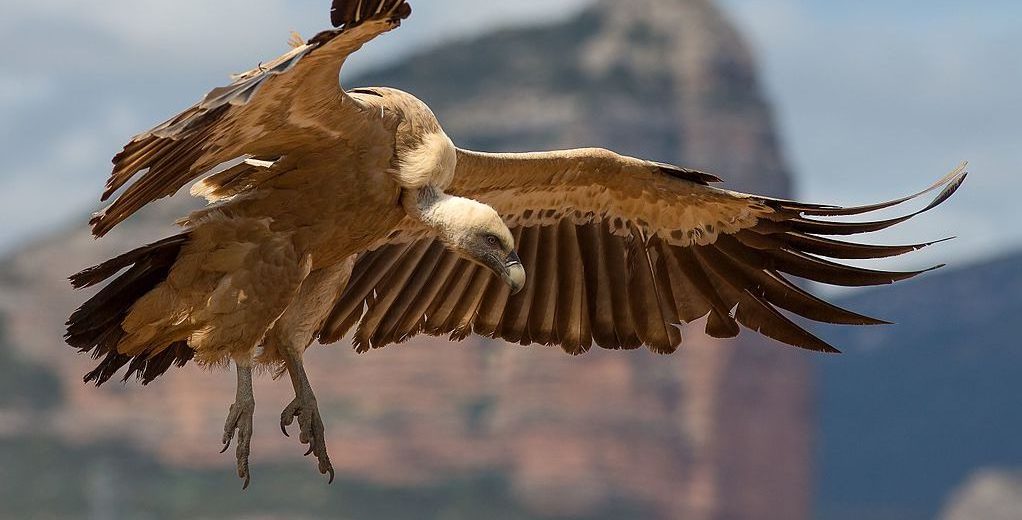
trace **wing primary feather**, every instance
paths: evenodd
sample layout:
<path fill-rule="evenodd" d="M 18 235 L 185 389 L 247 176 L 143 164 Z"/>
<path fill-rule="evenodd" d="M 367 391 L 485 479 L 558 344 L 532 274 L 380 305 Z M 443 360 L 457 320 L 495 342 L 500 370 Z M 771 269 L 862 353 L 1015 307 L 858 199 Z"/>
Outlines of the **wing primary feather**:
<path fill-rule="evenodd" d="M 696 287 L 681 267 L 673 252 L 673 247 L 667 244 L 663 244 L 663 261 L 665 265 L 672 293 L 679 318 L 682 323 L 691 323 L 705 317 L 713 311 L 712 306 Z"/>
<path fill-rule="evenodd" d="M 172 146 L 174 141 L 165 140 L 149 137 L 140 143 L 136 142 L 129 143 L 122 152 L 113 159 L 114 169 L 103 193 L 100 200 L 105 203 L 111 196 L 133 177 L 140 172 L 147 168 L 147 164 L 152 163 L 152 155 L 158 155 L 163 148 Z M 140 146 L 132 151 L 135 144 Z"/>
<path fill-rule="evenodd" d="M 507 307 L 498 328 L 500 337 L 513 343 L 527 342 L 529 317 L 532 307 L 533 296 L 536 291 L 536 276 L 530 274 L 527 278 L 525 289 L 509 299 Z M 522 232 L 519 254 L 527 271 L 531 272 L 537 264 L 540 231 L 540 227 L 525 227 Z"/>
<path fill-rule="evenodd" d="M 885 220 L 869 222 L 832 222 L 816 220 L 802 217 L 794 217 L 780 223 L 782 227 L 790 225 L 791 230 L 822 235 L 852 235 L 879 231 L 887 229 L 930 211 L 947 201 L 962 185 L 968 174 L 962 174 L 945 187 L 933 201 L 923 209 L 905 216 Z"/>
<path fill-rule="evenodd" d="M 498 333 L 501 320 L 506 311 L 511 294 L 510 287 L 497 278 L 493 278 L 487 288 L 478 316 L 475 321 L 474 328 L 476 333 L 484 336 L 495 337 Z M 522 227 L 516 227 L 512 231 L 515 244 L 521 249 Z"/>
<path fill-rule="evenodd" d="M 927 243 L 893 246 L 861 244 L 836 240 L 798 232 L 770 232 L 757 226 L 737 232 L 734 236 L 743 244 L 757 250 L 794 250 L 835 259 L 874 259 L 894 257 L 916 251 L 953 239 L 951 238 Z"/>
<path fill-rule="evenodd" d="M 694 288 L 711 306 L 710 318 L 707 323 L 706 332 L 712 337 L 723 339 L 736 337 L 741 331 L 731 312 L 733 305 L 725 302 L 707 273 L 706 268 L 695 254 L 692 248 L 672 247 L 671 250 L 678 265 Z"/>
<path fill-rule="evenodd" d="M 884 285 L 912 278 L 929 271 L 935 270 L 941 266 L 925 270 L 909 272 L 899 272 L 877 271 L 839 264 L 796 251 L 786 250 L 758 250 L 742 246 L 735 237 L 720 236 L 715 245 L 729 255 L 757 268 L 780 271 L 801 278 L 831 285 L 853 287 Z"/>
<path fill-rule="evenodd" d="M 707 254 L 710 248 L 701 248 L 693 251 L 700 263 L 705 269 L 707 275 L 728 301 L 736 301 L 738 305 L 735 312 L 735 319 L 747 328 L 751 330 L 789 345 L 816 351 L 835 353 L 841 353 L 830 344 L 805 330 L 776 310 L 774 306 L 737 284 L 732 272 L 727 264 L 715 264 Z"/>
<path fill-rule="evenodd" d="M 451 331 L 447 326 L 460 301 L 464 296 L 474 278 L 476 272 L 479 268 L 476 264 L 469 262 L 460 262 L 456 273 L 449 281 L 436 301 L 436 307 L 428 312 L 424 330 L 431 335 L 438 336 L 447 334 Z"/>
<path fill-rule="evenodd" d="M 370 308 L 361 321 L 355 335 L 355 348 L 361 352 L 371 348 L 377 348 L 381 345 L 373 344 L 373 338 L 377 336 L 378 330 L 390 309 L 394 304 L 411 277 L 423 255 L 431 245 L 429 241 L 421 241 L 414 244 L 404 253 L 385 279 L 378 285 L 377 300 Z"/>
<path fill-rule="evenodd" d="M 613 234 L 606 220 L 601 225 L 601 234 L 605 245 L 606 261 L 609 274 L 615 331 L 617 338 L 616 348 L 631 350 L 640 348 L 642 344 L 632 312 L 630 290 L 628 282 L 628 261 L 624 238 Z"/>
<path fill-rule="evenodd" d="M 511 295 L 510 287 L 501 280 L 492 276 L 485 290 L 483 298 L 473 325 L 473 330 L 477 334 L 493 338 L 497 333 L 499 324 Z"/>
<path fill-rule="evenodd" d="M 354 312 L 363 310 L 367 298 L 398 260 L 403 256 L 403 252 L 410 248 L 413 244 L 390 245 L 369 253 L 358 261 L 348 284 L 340 300 L 331 313 L 325 323 L 321 337 L 321 341 L 325 343 L 332 343 L 340 340 L 346 334 L 348 329 L 341 329 L 341 325 L 350 322 L 349 318 Z"/>
<path fill-rule="evenodd" d="M 793 232 L 785 235 L 780 239 L 788 243 L 788 248 L 811 254 L 838 259 L 871 259 L 890 258 L 921 250 L 928 247 L 954 239 L 948 238 L 932 242 L 899 246 L 873 245 L 852 243 L 800 233 Z"/>
<path fill-rule="evenodd" d="M 585 314 L 583 297 L 585 289 L 584 274 L 584 265 L 582 261 L 576 227 L 570 219 L 562 219 L 559 223 L 556 254 L 557 262 L 557 277 L 556 330 L 560 345 L 568 353 L 574 355 L 582 354 L 591 348 L 592 337 L 585 337 L 583 319 Z"/>
<path fill-rule="evenodd" d="M 403 342 L 422 331 L 429 309 L 437 300 L 438 295 L 448 282 L 452 273 L 460 262 L 464 262 L 454 253 L 444 249 L 440 262 L 412 305 L 408 309 L 402 318 L 396 329 L 396 336 L 397 342 Z"/>
<path fill-rule="evenodd" d="M 467 288 L 465 295 L 461 298 L 444 328 L 452 332 L 450 336 L 452 341 L 460 341 L 472 334 L 472 324 L 477 314 L 480 305 L 486 292 L 487 285 L 497 277 L 488 269 L 480 268 L 475 271 L 471 282 Z"/>
<path fill-rule="evenodd" d="M 372 344 L 378 348 L 394 342 L 400 333 L 398 328 L 408 310 L 417 300 L 422 290 L 433 276 L 436 268 L 442 257 L 445 248 L 439 241 L 423 240 L 429 247 L 419 256 L 414 256 L 418 249 L 413 249 L 410 255 L 418 262 L 405 283 L 399 287 L 394 287 L 389 290 L 398 293 L 393 299 L 393 303 L 387 306 L 385 315 L 371 338 Z"/>
<path fill-rule="evenodd" d="M 683 337 L 680 328 L 683 318 L 677 303 L 678 299 L 674 294 L 674 288 L 671 277 L 669 263 L 672 259 L 668 250 L 669 245 L 658 236 L 654 236 L 652 242 L 654 255 L 652 259 L 654 269 L 653 273 L 659 301 L 663 308 L 663 314 L 668 320 L 667 326 L 678 334 L 672 337 L 675 342 L 669 352 L 663 354 L 672 354 L 683 344 Z"/>
<path fill-rule="evenodd" d="M 963 163 L 946 176 L 926 189 L 913 195 L 890 201 L 876 204 L 852 207 L 815 207 L 794 202 L 782 204 L 785 208 L 795 210 L 807 215 L 832 217 L 837 216 L 854 216 L 878 211 L 894 207 L 919 198 L 938 189 L 957 185 L 954 189 L 961 185 L 967 175 L 968 163 Z"/>
<path fill-rule="evenodd" d="M 693 249 L 693 253 L 704 268 L 709 279 L 727 301 L 733 301 L 737 303 L 735 319 L 749 329 L 786 344 L 818 352 L 839 353 L 837 349 L 803 329 L 737 282 L 740 277 L 732 268 L 734 264 L 715 261 L 712 248 L 705 247 Z"/>
<path fill-rule="evenodd" d="M 536 280 L 535 292 L 529 319 L 529 330 L 531 342 L 543 345 L 550 345 L 556 342 L 555 325 L 555 316 L 558 293 L 557 279 L 558 271 L 558 261 L 557 252 L 559 228 L 555 225 L 545 226 L 540 228 L 539 250 L 543 253 L 537 256 L 534 269 Z"/>
<path fill-rule="evenodd" d="M 577 233 L 581 255 L 584 265 L 584 274 L 586 301 L 588 308 L 588 320 L 591 325 L 592 336 L 598 346 L 609 349 L 620 348 L 616 337 L 611 290 L 610 274 L 606 260 L 607 253 L 602 238 L 600 225 L 596 223 L 589 223 L 580 226 Z"/>
<path fill-rule="evenodd" d="M 736 258 L 715 247 L 706 247 L 704 253 L 712 264 L 727 266 L 729 274 L 734 277 L 735 287 L 748 291 L 762 300 L 803 317 L 824 323 L 848 325 L 887 325 L 891 323 L 843 309 L 813 295 L 802 289 L 777 272 L 758 269 L 743 263 L 740 258 Z"/>
<path fill-rule="evenodd" d="M 677 321 L 676 318 L 665 314 L 668 308 L 658 290 L 654 274 L 655 265 L 649 254 L 650 246 L 644 233 L 633 224 L 631 241 L 628 248 L 629 264 L 629 291 L 632 314 L 635 319 L 636 329 L 644 345 L 655 353 L 664 354 L 675 350 L 680 343 L 680 332 L 671 324 Z"/>

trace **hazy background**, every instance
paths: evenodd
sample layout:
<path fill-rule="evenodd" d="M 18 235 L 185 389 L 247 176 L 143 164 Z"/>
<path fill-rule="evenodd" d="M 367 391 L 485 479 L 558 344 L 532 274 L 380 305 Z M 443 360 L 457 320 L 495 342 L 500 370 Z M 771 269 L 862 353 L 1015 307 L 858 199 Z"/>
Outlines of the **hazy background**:
<path fill-rule="evenodd" d="M 950 250 L 960 259 L 988 256 L 1022 244 L 1014 192 L 1022 186 L 1022 124 L 1021 70 L 1017 54 L 1022 45 L 1022 4 L 1005 0 L 974 2 L 943 0 L 926 2 L 868 0 L 852 4 L 822 0 L 723 0 L 722 4 L 754 44 L 802 195 L 807 199 L 845 203 L 901 194 L 923 186 L 963 160 L 970 160 L 975 175 L 958 201 L 943 211 L 899 231 L 905 236 L 961 235 L 960 240 L 927 258 L 946 258 Z M 0 22 L 0 44 L 6 50 L 0 75 L 0 148 L 6 161 L 0 175 L 0 252 L 36 233 L 97 208 L 94 199 L 109 169 L 108 160 L 129 137 L 195 101 L 206 89 L 221 84 L 229 72 L 247 70 L 260 59 L 279 55 L 292 27 L 307 36 L 324 27 L 321 0 L 185 0 L 3 1 Z M 482 3 L 469 0 L 429 0 L 429 6 L 420 6 L 398 36 L 375 42 L 352 62 L 352 71 L 364 70 L 429 45 L 502 26 L 557 19 L 589 3 L 584 0 L 524 0 Z"/>
<path fill-rule="evenodd" d="M 692 403 L 720 412 L 719 451 L 753 459 L 763 438 L 729 437 L 763 411 L 774 434 L 790 423 L 797 442 L 811 435 L 811 455 L 791 463 L 809 474 L 815 517 L 830 519 L 1022 519 L 1022 352 L 1013 326 L 1022 312 L 1022 218 L 1014 192 L 1022 187 L 1022 61 L 1022 5 L 1016 2 L 768 0 L 719 0 L 719 4 L 751 45 L 798 196 L 813 202 L 864 203 L 915 192 L 966 159 L 974 175 L 955 199 L 926 217 L 885 233 L 877 241 L 906 243 L 958 234 L 958 241 L 884 264 L 911 267 L 948 262 L 953 268 L 909 283 L 841 296 L 850 307 L 896 321 L 899 327 L 822 330 L 849 355 L 833 358 L 770 347 L 761 341 L 702 345 L 723 359 L 720 373 L 693 348 L 667 360 L 638 353 L 625 358 L 598 352 L 580 360 L 538 350 L 486 352 L 488 342 L 472 342 L 463 350 L 436 343 L 364 356 L 320 348 L 317 380 L 327 387 L 331 433 L 354 441 L 332 443 L 334 458 L 354 465 L 389 461 L 383 471 L 432 472 L 415 453 L 382 453 L 405 440 L 372 439 L 359 428 L 378 434 L 458 430 L 444 421 L 470 416 L 469 439 L 497 435 L 496 450 L 521 449 L 521 454 L 550 453 L 549 467 L 571 459 L 571 444 L 586 445 L 586 461 L 602 471 L 576 488 L 630 498 L 663 482 L 640 482 L 633 493 L 613 487 L 632 475 L 588 460 L 620 445 L 639 446 L 643 433 L 655 437 L 653 459 L 617 458 L 631 465 L 654 468 L 665 447 L 682 446 L 661 423 L 714 415 L 682 408 Z M 82 362 L 59 343 L 59 323 L 81 296 L 69 292 L 62 277 L 110 252 L 134 245 L 134 230 L 92 245 L 81 232 L 109 171 L 109 160 L 130 136 L 164 120 L 237 73 L 284 52 L 290 28 L 308 37 L 326 26 L 325 0 L 125 0 L 0 2 L 0 153 L 0 311 L 0 413 L 0 454 L 18 454 L 16 465 L 0 461 L 0 519 L 6 491 L 28 508 L 35 496 L 74 508 L 85 502 L 94 518 L 117 518 L 105 505 L 121 503 L 123 514 L 155 505 L 168 516 L 188 517 L 199 496 L 221 495 L 204 514 L 249 512 L 240 505 L 291 504 L 271 493 L 282 484 L 300 483 L 296 501 L 320 512 L 344 503 L 354 519 L 361 504 L 384 504 L 399 492 L 403 511 L 503 509 L 511 519 L 535 518 L 504 492 L 503 481 L 482 477 L 398 490 L 356 480 L 326 489 L 303 460 L 277 459 L 293 452 L 256 448 L 258 496 L 237 494 L 227 455 L 195 461 L 193 454 L 211 448 L 209 409 L 219 418 L 229 399 L 224 374 L 176 373 L 150 388 L 109 386 L 100 391 L 77 384 Z M 389 78 L 402 71 L 372 72 L 435 45 L 489 33 L 501 27 L 546 25 L 566 20 L 592 3 L 586 0 L 416 0 L 414 15 L 399 32 L 374 42 L 350 61 L 347 74 Z M 724 465 L 698 461 L 649 475 L 685 475 L 687 489 L 699 490 L 700 471 L 708 467 L 718 485 L 755 481 L 758 473 L 735 475 Z M 261 392 L 260 413 L 272 414 L 290 395 L 286 383 L 260 382 L 276 392 Z M 474 468 L 493 446 L 483 443 L 440 450 Z M 533 418 L 585 430 L 516 430 L 515 417 Z M 487 39 L 488 51 L 541 32 L 524 32 Z M 417 388 L 423 381 L 428 391 L 377 395 L 375 384 Z M 64 442 L 77 423 L 98 438 Z M 256 428 L 281 443 L 271 417 Z M 595 389 L 553 399 L 544 391 Z M 797 401 L 787 407 L 759 406 L 763 399 Z M 156 443 L 122 445 L 119 433 Z M 671 452 L 662 457 L 667 466 L 692 454 Z M 483 395 L 466 405 L 452 396 Z M 630 518 L 619 511 L 599 511 L 609 518 Z M 511 415 L 513 427 L 491 428 Z M 508 380 L 518 385 L 489 395 Z M 111 494 L 125 486 L 135 497 Z M 573 475 L 591 473 L 579 462 Z M 565 42 L 586 37 L 566 33 Z M 762 471 L 776 479 L 776 466 Z"/>

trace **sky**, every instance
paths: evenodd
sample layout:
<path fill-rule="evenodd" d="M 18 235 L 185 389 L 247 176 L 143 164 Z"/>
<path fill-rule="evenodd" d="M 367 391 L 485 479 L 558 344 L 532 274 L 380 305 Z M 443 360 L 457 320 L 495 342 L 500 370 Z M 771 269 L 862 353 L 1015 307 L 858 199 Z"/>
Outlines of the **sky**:
<path fill-rule="evenodd" d="M 914 192 L 967 159 L 974 173 L 963 192 L 946 207 L 882 239 L 915 241 L 957 235 L 960 240 L 907 261 L 914 267 L 951 258 L 963 262 L 1022 249 L 1022 216 L 1014 195 L 1022 186 L 1022 64 L 1016 52 L 1022 47 L 1022 3 L 997 0 L 978 2 L 935 0 L 923 3 L 900 0 L 844 2 L 825 0 L 720 0 L 720 4 L 743 31 L 759 59 L 765 88 L 774 105 L 786 154 L 797 176 L 800 197 L 814 202 L 863 203 Z M 40 233 L 65 227 L 99 206 L 95 200 L 109 171 L 109 159 L 130 137 L 186 107 L 233 73 L 284 51 L 290 29 L 308 36 L 325 26 L 324 0 L 93 0 L 85 3 L 66 0 L 0 1 L 0 45 L 7 50 L 0 62 L 0 146 L 4 162 L 0 177 L 0 255 Z M 556 20 L 582 8 L 589 0 L 517 0 L 513 2 L 480 2 L 473 0 L 430 0 L 419 4 L 401 31 L 375 42 L 349 64 L 354 73 L 436 43 L 502 27 Z"/>

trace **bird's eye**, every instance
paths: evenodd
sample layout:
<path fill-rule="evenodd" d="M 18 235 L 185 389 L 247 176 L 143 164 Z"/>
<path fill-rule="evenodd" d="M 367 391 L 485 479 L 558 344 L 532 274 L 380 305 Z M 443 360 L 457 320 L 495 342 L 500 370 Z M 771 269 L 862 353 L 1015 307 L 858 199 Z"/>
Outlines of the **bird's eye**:
<path fill-rule="evenodd" d="M 492 235 L 488 235 L 486 238 L 487 243 L 491 246 L 496 247 L 499 245 L 499 240 L 496 236 Z"/>

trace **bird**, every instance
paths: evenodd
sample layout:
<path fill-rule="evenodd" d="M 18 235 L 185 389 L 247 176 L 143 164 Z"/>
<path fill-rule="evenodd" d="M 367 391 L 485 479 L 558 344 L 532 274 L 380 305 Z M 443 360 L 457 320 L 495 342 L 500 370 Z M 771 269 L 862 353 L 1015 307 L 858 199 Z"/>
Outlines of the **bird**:
<path fill-rule="evenodd" d="M 99 239 L 143 207 L 186 188 L 209 204 L 179 220 L 181 233 L 134 250 L 71 276 L 74 288 L 103 287 L 68 318 L 66 343 L 99 362 L 84 380 L 101 386 L 119 374 L 147 385 L 171 369 L 194 363 L 204 367 L 236 366 L 237 390 L 224 427 L 223 450 L 236 441 L 237 474 L 248 488 L 254 411 L 253 372 L 264 368 L 290 377 L 296 397 L 282 412 L 280 426 L 285 436 L 297 418 L 300 440 L 332 483 L 334 476 L 315 393 L 303 363 L 304 351 L 316 342 L 329 345 L 349 336 L 360 353 L 430 334 L 460 340 L 474 334 L 526 345 L 555 345 L 576 356 L 598 348 L 674 353 L 683 343 L 681 326 L 705 320 L 705 333 L 715 338 L 734 338 L 743 326 L 784 344 L 829 354 L 839 350 L 806 330 L 799 318 L 832 324 L 879 325 L 887 322 L 838 307 L 810 293 L 798 279 L 840 286 L 885 285 L 930 271 L 890 272 L 851 266 L 840 261 L 890 258 L 931 246 L 934 242 L 895 246 L 863 244 L 844 238 L 888 229 L 933 209 L 950 199 L 967 178 L 966 164 L 917 194 L 883 203 L 852 207 L 807 203 L 731 191 L 713 174 L 595 148 L 525 153 L 487 153 L 458 148 L 426 104 L 407 92 L 385 87 L 343 88 L 342 65 L 365 44 L 400 26 L 413 12 L 407 0 L 332 0 L 331 28 L 306 41 L 296 39 L 287 53 L 240 75 L 161 125 L 136 136 L 118 154 L 101 200 L 110 204 L 90 219 L 93 234 Z M 853 220 L 928 196 L 932 201 L 920 210 L 894 218 Z"/>

